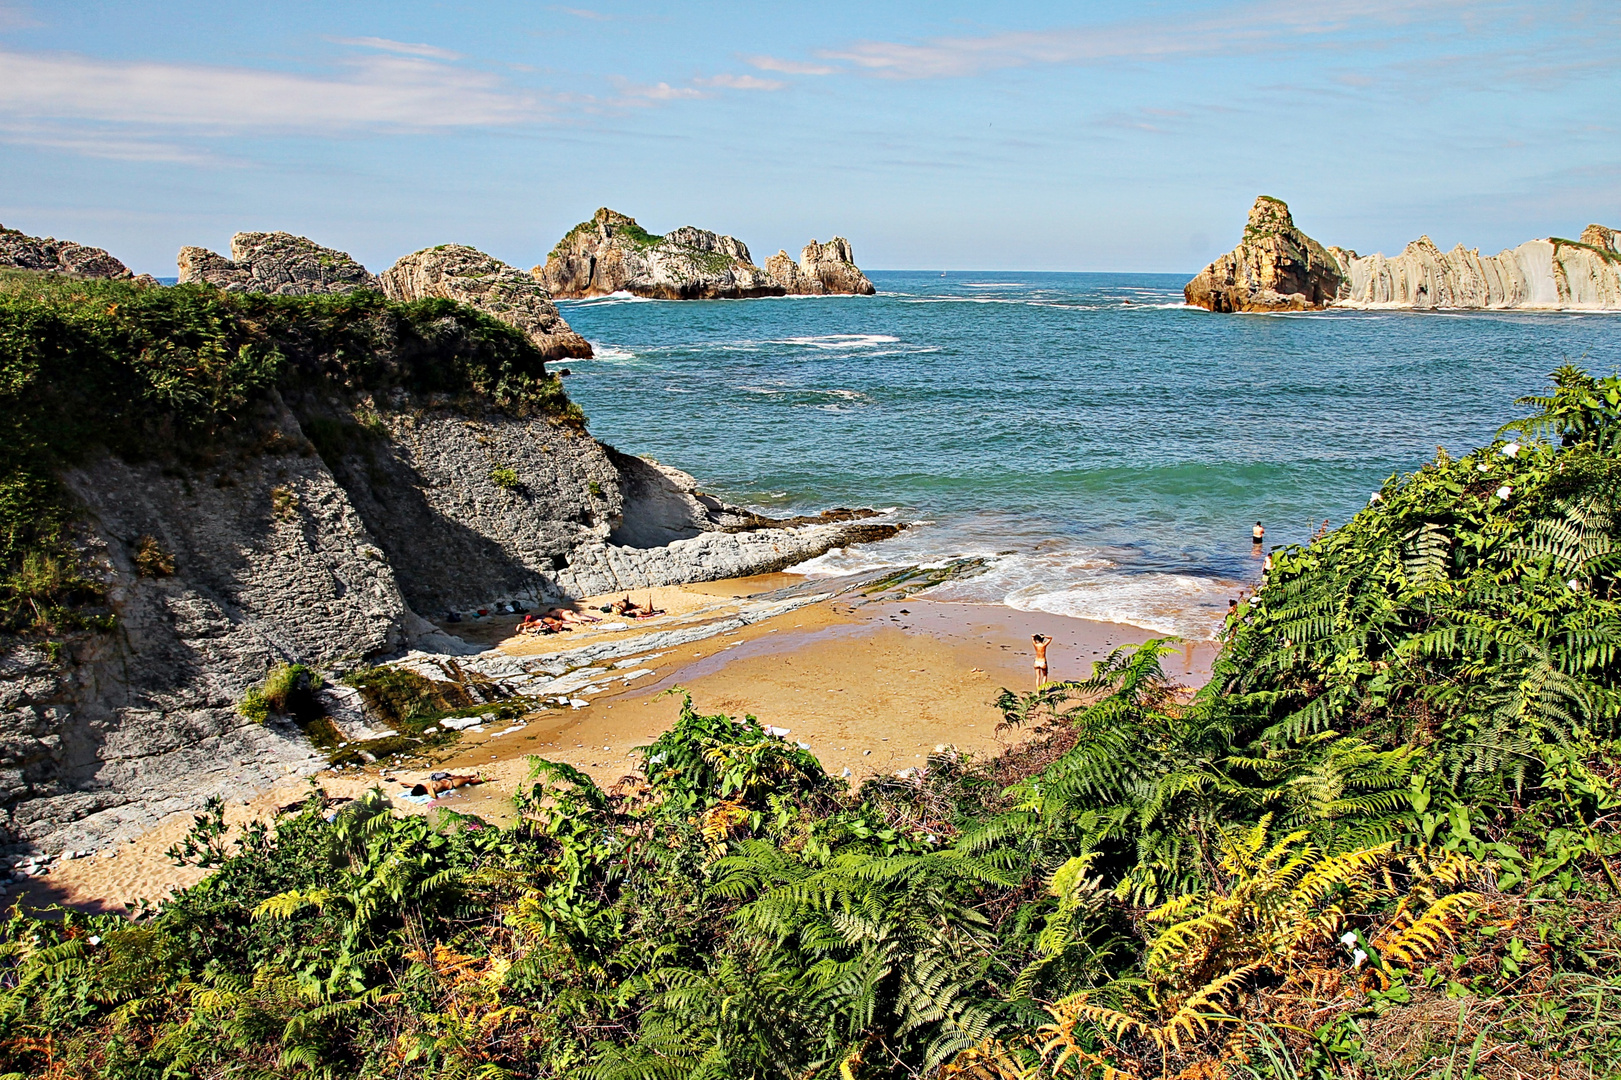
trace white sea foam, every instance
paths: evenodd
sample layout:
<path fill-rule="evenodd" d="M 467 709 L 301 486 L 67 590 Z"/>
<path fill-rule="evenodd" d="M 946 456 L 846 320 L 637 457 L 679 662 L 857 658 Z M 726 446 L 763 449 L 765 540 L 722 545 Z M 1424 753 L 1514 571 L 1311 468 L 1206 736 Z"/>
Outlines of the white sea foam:
<path fill-rule="evenodd" d="M 793 568 L 793 572 L 816 577 L 840 577 L 908 566 L 939 566 L 958 558 L 982 557 L 988 565 L 984 573 L 940 584 L 926 593 L 930 599 L 995 605 L 1098 621 L 1116 622 L 1191 640 L 1209 640 L 1219 628 L 1228 602 L 1245 583 L 1190 574 L 1136 569 L 1119 552 L 1081 546 L 1052 549 L 1049 542 L 1032 551 L 996 551 L 990 539 L 928 528 L 920 522 L 893 540 L 851 549 L 836 549 Z"/>
<path fill-rule="evenodd" d="M 592 342 L 594 356 L 588 359 L 615 361 L 636 359 L 637 353 L 623 347 L 603 345 Z"/>
<path fill-rule="evenodd" d="M 898 337 L 882 334 L 831 334 L 827 335 L 798 336 L 773 341 L 769 344 L 788 345 L 797 345 L 820 349 L 858 348 L 886 344 L 894 344 L 900 341 Z"/>

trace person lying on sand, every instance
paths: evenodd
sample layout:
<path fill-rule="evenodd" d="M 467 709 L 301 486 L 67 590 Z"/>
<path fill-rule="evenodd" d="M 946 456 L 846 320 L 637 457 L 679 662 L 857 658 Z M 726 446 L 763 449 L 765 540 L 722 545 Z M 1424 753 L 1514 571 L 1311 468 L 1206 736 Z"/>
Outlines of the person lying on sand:
<path fill-rule="evenodd" d="M 564 623 L 575 624 L 595 623 L 601 621 L 598 618 L 583 614 L 568 608 L 559 607 L 546 611 L 545 618 L 552 618 Z"/>
<path fill-rule="evenodd" d="M 426 795 L 436 797 L 443 793 L 463 787 L 487 782 L 478 774 L 462 775 L 451 774 L 438 779 L 432 778 L 416 784 L 411 789 L 410 794 L 417 796 Z"/>
<path fill-rule="evenodd" d="M 628 594 L 621 600 L 615 601 L 612 605 L 613 612 L 627 618 L 643 619 L 665 614 L 662 610 L 656 609 L 652 606 L 651 595 L 646 606 L 636 604 Z"/>

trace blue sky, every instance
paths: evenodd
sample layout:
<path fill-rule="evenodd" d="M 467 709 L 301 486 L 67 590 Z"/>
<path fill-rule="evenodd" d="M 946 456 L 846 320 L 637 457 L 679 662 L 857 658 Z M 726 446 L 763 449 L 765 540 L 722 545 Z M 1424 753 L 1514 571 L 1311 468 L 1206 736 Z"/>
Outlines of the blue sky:
<path fill-rule="evenodd" d="M 1621 225 L 1621 4 L 1575 0 L 1558 4 L 1375 0 L 1241 4 L 729 3 L 393 3 L 39 2 L 0 0 L 0 223 L 105 246 L 138 270 L 167 276 L 183 243 L 224 249 L 237 229 L 289 229 L 350 252 L 376 271 L 422 245 L 467 242 L 527 268 L 600 204 L 631 214 L 655 233 L 690 223 L 740 236 L 757 258 L 840 232 L 869 267 L 1192 272 L 1235 243 L 1255 194 L 1284 197 L 1302 228 L 1326 243 L 1393 253 L 1419 234 L 1494 251 L 1538 235 L 1573 235 L 1591 220 Z"/>

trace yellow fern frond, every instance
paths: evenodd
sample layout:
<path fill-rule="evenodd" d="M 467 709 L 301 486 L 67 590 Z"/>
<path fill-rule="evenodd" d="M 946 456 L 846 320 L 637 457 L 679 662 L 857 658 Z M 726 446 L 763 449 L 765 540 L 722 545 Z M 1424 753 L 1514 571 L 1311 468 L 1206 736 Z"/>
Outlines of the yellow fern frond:
<path fill-rule="evenodd" d="M 1234 920 L 1219 912 L 1210 911 L 1188 920 L 1167 927 L 1157 935 L 1151 944 L 1146 957 L 1146 965 L 1149 970 L 1167 970 L 1175 965 L 1166 961 L 1174 961 L 1190 950 L 1196 940 L 1202 936 L 1217 937 L 1224 933 L 1235 929 Z"/>
<path fill-rule="evenodd" d="M 725 838 L 737 823 L 748 817 L 749 810 L 739 802 L 729 801 L 720 803 L 706 811 L 701 820 L 700 832 L 708 841 L 717 842 Z"/>
<path fill-rule="evenodd" d="M 1413 919 L 1402 929 L 1399 924 L 1371 944 L 1387 962 L 1394 960 L 1406 965 L 1411 965 L 1440 950 L 1444 943 L 1454 939 L 1454 925 L 1482 901 L 1478 893 L 1466 892 L 1452 894 L 1436 901 L 1423 915 Z"/>
<path fill-rule="evenodd" d="M 252 917 L 256 919 L 263 917 L 280 918 L 287 918 L 306 906 L 313 906 L 319 910 L 324 910 L 326 903 L 330 901 L 335 894 L 331 889 L 315 889 L 308 892 L 293 890 L 272 896 L 263 901 L 254 909 Z"/>
<path fill-rule="evenodd" d="M 1336 886 L 1343 885 L 1350 887 L 1367 882 L 1393 855 L 1396 842 L 1388 842 L 1374 847 L 1339 854 L 1325 859 L 1303 875 L 1291 892 L 1292 897 L 1299 903 L 1312 904 L 1319 902 Z"/>

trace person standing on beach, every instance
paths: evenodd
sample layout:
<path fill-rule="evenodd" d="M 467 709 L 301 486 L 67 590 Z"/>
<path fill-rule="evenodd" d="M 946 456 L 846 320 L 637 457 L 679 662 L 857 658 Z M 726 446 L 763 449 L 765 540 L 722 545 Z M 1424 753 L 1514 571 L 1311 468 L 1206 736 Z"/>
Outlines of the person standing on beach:
<path fill-rule="evenodd" d="M 1252 531 L 1252 543 L 1258 552 L 1264 541 L 1265 531 L 1261 522 L 1257 521 Z"/>
<path fill-rule="evenodd" d="M 1046 635 L 1038 633 L 1031 637 L 1035 648 L 1035 659 L 1033 664 L 1038 690 L 1049 681 L 1049 669 L 1046 651 L 1053 639 Z"/>

